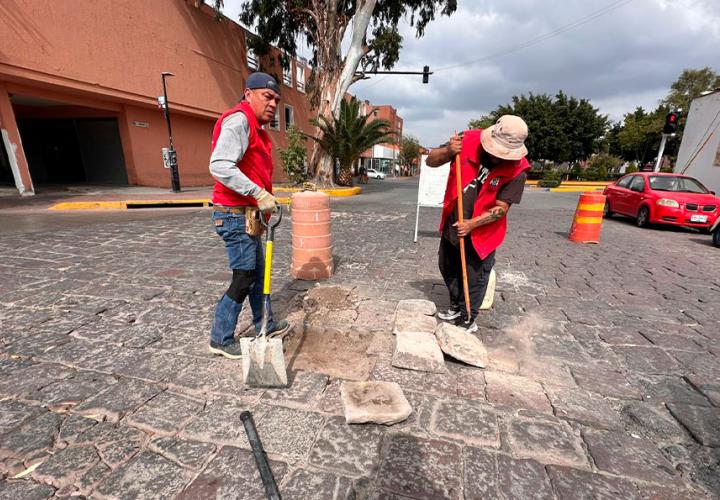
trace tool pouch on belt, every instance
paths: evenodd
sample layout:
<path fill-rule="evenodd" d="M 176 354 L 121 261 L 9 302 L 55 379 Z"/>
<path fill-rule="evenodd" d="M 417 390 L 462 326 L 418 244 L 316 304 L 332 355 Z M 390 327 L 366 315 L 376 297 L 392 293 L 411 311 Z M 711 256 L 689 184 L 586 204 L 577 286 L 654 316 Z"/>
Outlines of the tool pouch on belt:
<path fill-rule="evenodd" d="M 251 236 L 260 236 L 263 232 L 264 228 L 260 221 L 260 210 L 256 207 L 248 207 L 246 210 L 246 233 Z"/>

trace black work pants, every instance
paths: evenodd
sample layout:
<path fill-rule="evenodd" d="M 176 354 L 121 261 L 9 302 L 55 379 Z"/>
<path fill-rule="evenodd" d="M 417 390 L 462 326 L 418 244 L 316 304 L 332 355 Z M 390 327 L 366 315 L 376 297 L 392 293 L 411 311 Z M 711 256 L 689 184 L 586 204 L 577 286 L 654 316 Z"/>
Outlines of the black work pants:
<path fill-rule="evenodd" d="M 469 238 L 465 238 L 465 251 L 470 301 L 471 319 L 476 317 L 485 295 L 489 281 L 491 271 L 495 261 L 495 252 L 493 252 L 484 259 L 480 259 Z M 460 307 L 464 318 L 466 314 L 462 275 L 462 267 L 459 246 L 454 246 L 446 237 L 441 237 L 439 252 L 439 268 L 449 292 L 452 305 Z"/>

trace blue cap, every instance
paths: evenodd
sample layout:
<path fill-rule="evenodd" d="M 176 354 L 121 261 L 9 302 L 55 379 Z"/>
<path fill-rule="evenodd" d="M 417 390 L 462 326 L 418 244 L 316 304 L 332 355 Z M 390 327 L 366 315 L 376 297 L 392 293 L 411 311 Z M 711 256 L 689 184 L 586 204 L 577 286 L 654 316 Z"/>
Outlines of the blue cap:
<path fill-rule="evenodd" d="M 256 72 L 249 75 L 246 82 L 245 88 L 250 89 L 262 89 L 267 88 L 272 90 L 279 94 L 280 94 L 280 88 L 275 78 L 268 74 L 263 72 Z"/>

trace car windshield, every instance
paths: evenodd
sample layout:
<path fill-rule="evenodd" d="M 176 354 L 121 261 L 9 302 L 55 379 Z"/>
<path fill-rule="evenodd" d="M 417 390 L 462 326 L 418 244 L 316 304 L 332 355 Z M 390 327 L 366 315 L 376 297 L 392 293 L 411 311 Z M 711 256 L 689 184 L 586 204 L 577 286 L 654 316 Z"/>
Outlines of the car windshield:
<path fill-rule="evenodd" d="M 698 193 L 708 193 L 708 190 L 693 178 L 672 176 L 650 176 L 649 181 L 651 189 L 657 191 L 681 192 Z"/>

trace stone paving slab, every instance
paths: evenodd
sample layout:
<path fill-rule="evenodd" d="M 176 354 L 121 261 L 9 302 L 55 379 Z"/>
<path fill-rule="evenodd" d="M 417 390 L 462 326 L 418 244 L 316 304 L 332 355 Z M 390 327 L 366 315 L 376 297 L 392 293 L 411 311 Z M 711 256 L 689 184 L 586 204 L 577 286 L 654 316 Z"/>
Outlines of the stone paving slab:
<path fill-rule="evenodd" d="M 202 410 L 205 402 L 192 399 L 167 392 L 162 391 L 126 418 L 128 423 L 146 431 L 158 435 L 172 435 L 186 424 L 191 418 Z"/>
<path fill-rule="evenodd" d="M 0 481 L 0 499 L 5 500 L 15 500 L 19 499 L 28 500 L 44 500 L 54 495 L 55 489 L 48 485 L 41 484 L 28 480 L 16 480 L 14 481 Z"/>
<path fill-rule="evenodd" d="M 588 431 L 583 434 L 589 450 L 598 469 L 613 474 L 627 476 L 645 481 L 663 484 L 672 483 L 675 479 L 672 466 L 651 442 L 641 439 L 634 438 L 621 432 L 599 431 Z"/>
<path fill-rule="evenodd" d="M 461 460 L 461 446 L 434 439 L 425 439 L 403 434 L 397 434 L 388 437 L 386 441 L 383 460 L 380 466 L 379 477 L 379 486 L 388 492 L 423 499 L 462 499 L 462 472 L 457 465 Z"/>
<path fill-rule="evenodd" d="M 396 345 L 392 360 L 393 367 L 426 372 L 437 373 L 446 373 L 446 369 L 443 354 L 434 333 L 400 331 L 396 333 Z"/>
<path fill-rule="evenodd" d="M 412 408 L 405 397 L 402 390 L 398 384 L 392 382 L 372 381 L 365 382 L 344 382 L 340 390 L 340 395 L 346 424 L 363 424 L 367 423 L 391 425 L 405 420 L 412 412 Z"/>
<path fill-rule="evenodd" d="M 549 464 L 576 466 L 585 468 L 589 467 L 588 460 L 582 447 L 582 443 L 578 432 L 571 428 L 566 422 L 543 419 L 522 419 L 518 418 L 508 421 L 506 430 L 509 448 L 515 456 L 534 459 L 542 463 Z"/>
<path fill-rule="evenodd" d="M 131 380 L 123 379 L 102 392 L 75 407 L 74 411 L 82 415 L 91 416 L 101 416 L 112 422 L 116 422 L 130 412 L 135 410 L 160 393 L 163 388 Z"/>
<path fill-rule="evenodd" d="M 433 433 L 444 438 L 462 441 L 477 446 L 500 447 L 500 441 L 497 413 L 490 406 L 472 401 L 454 400 L 456 401 L 442 401 L 437 404 L 433 412 L 431 428 Z"/>
<path fill-rule="evenodd" d="M 314 445 L 309 460 L 310 464 L 321 468 L 333 470 L 348 476 L 373 475 L 379 462 L 381 441 L 385 433 L 385 427 L 377 425 L 347 426 L 342 418 L 333 418 L 327 420 Z"/>
<path fill-rule="evenodd" d="M 441 349 L 445 354 L 457 360 L 476 367 L 483 368 L 487 366 L 488 362 L 486 349 L 480 340 L 475 336 L 454 325 L 443 323 L 436 328 L 435 335 Z"/>
<path fill-rule="evenodd" d="M 215 445 L 208 443 L 204 443 L 184 440 L 174 437 L 162 437 L 149 443 L 149 448 L 157 453 L 162 455 L 171 460 L 180 464 L 184 467 L 196 470 L 202 469 L 202 468 L 216 449 Z"/>
<path fill-rule="evenodd" d="M 552 414 L 553 410 L 541 384 L 525 377 L 497 372 L 486 372 L 485 379 L 487 383 L 487 397 L 489 402 L 499 407 L 505 407 L 520 410 L 527 410 L 536 412 Z"/>
<path fill-rule="evenodd" d="M 310 471 L 302 469 L 296 469 L 282 485 L 282 493 L 284 499 L 302 500 L 312 498 L 334 500 L 341 500 L 355 497 L 351 480 L 345 477 L 339 476 L 325 472 Z"/>
<path fill-rule="evenodd" d="M 640 494 L 633 483 L 625 479 L 573 468 L 550 465 L 547 469 L 551 481 L 559 499 L 591 500 L 598 499 L 619 499 L 630 500 L 642 498 Z"/>
<path fill-rule="evenodd" d="M 42 462 L 32 474 L 33 478 L 40 482 L 44 482 L 58 488 L 62 488 L 66 486 L 71 485 L 93 466 L 100 461 L 97 451 L 93 446 L 88 445 L 65 448 L 53 455 L 48 459 Z"/>
<path fill-rule="evenodd" d="M 148 451 L 144 451 L 136 457 L 112 472 L 109 477 L 102 482 L 95 491 L 95 496 L 99 498 L 117 498 L 121 499 L 142 498 L 170 498 L 178 494 L 189 480 L 189 474 L 179 466 L 161 456 Z"/>
<path fill-rule="evenodd" d="M 700 443 L 706 446 L 716 447 L 720 447 L 720 435 L 717 430 L 720 429 L 720 410 L 716 408 L 709 408 L 676 403 L 667 405 L 670 411 L 689 431 Z"/>
<path fill-rule="evenodd" d="M 185 500 L 192 500 L 200 498 L 232 498 L 252 500 L 264 497 L 265 491 L 251 451 L 232 447 L 223 447 L 199 476 L 192 481 L 178 498 Z M 270 459 L 269 464 L 277 483 L 281 483 L 287 471 L 287 464 Z"/>

